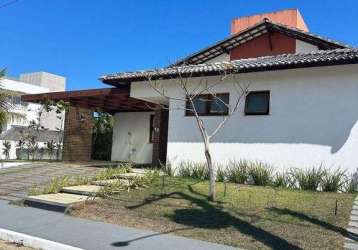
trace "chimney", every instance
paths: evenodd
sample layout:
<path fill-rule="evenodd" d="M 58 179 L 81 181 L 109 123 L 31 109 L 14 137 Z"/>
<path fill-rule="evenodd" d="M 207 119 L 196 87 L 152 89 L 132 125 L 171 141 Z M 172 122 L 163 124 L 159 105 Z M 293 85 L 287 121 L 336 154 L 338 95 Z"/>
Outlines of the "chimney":
<path fill-rule="evenodd" d="M 309 31 L 307 26 L 304 21 L 304 20 L 298 9 L 287 9 L 289 10 L 284 10 L 270 13 L 266 13 L 260 14 L 244 17 L 235 18 L 231 23 L 231 35 L 242 31 L 262 21 L 266 18 L 271 21 L 295 28 L 305 31 Z"/>

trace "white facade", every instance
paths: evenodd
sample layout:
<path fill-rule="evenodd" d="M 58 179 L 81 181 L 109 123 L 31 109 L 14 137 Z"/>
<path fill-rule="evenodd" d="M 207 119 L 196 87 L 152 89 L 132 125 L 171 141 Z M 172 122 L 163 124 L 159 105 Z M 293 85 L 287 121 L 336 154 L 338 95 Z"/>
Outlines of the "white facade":
<path fill-rule="evenodd" d="M 10 120 L 4 129 L 6 130 L 11 128 L 12 125 L 20 125 L 25 126 L 29 125 L 29 122 L 33 120 L 37 120 L 38 116 L 38 111 L 41 105 L 33 103 L 23 103 L 17 102 L 19 103 L 12 103 L 12 108 L 9 112 L 17 113 L 25 115 L 25 119 L 20 119 Z M 45 93 L 49 91 L 49 89 L 44 87 L 34 85 L 18 81 L 7 79 L 0 79 L 0 89 L 8 90 L 20 93 L 33 94 L 41 93 Z M 21 98 L 17 96 L 18 100 Z"/>
<path fill-rule="evenodd" d="M 48 89 L 47 93 L 50 92 L 65 91 L 66 83 L 66 78 L 62 76 L 57 75 L 46 72 L 33 72 L 27 73 L 20 74 L 19 80 L 22 82 L 28 83 L 32 86 L 37 85 Z M 41 119 L 41 124 L 46 128 L 53 130 L 57 129 L 61 129 L 61 119 L 58 119 L 55 111 L 47 113 L 43 113 Z M 64 114 L 61 115 L 64 116 Z"/>
<path fill-rule="evenodd" d="M 39 111 L 42 110 L 42 106 L 39 104 L 31 103 L 27 103 L 21 102 L 20 96 L 13 96 L 11 99 L 11 106 L 10 113 L 14 113 L 19 114 L 24 116 L 23 118 L 13 119 L 9 120 L 7 124 L 2 128 L 3 131 L 8 130 L 14 125 L 19 126 L 28 126 L 32 120 L 38 122 L 39 115 Z M 5 90 L 13 91 L 22 94 L 35 94 L 51 92 L 51 84 L 45 84 L 40 82 L 36 83 L 35 78 L 34 78 L 32 83 L 26 82 L 4 78 L 0 80 L 0 89 Z M 62 127 L 61 124 L 61 120 L 56 117 L 57 116 L 55 112 L 51 112 L 49 113 L 43 112 L 40 121 L 41 126 L 47 129 L 52 130 L 57 130 Z M 10 155 L 10 159 L 16 159 L 16 141 L 10 141 L 11 145 Z M 3 150 L 3 142 L 5 141 L 0 140 L 0 158 L 4 159 Z M 46 145 L 42 142 L 39 146 L 43 147 Z M 32 75 L 32 73 L 21 75 L 23 76 Z M 64 83 L 60 89 L 64 90 Z M 54 89 L 58 89 L 57 85 Z M 26 79 L 30 81 L 32 79 Z M 56 76 L 54 75 L 50 74 L 52 76 Z"/>
<path fill-rule="evenodd" d="M 66 78 L 62 76 L 57 75 L 46 72 L 33 72 L 31 73 L 26 73 L 20 74 L 19 80 L 23 82 L 33 84 L 31 85 L 36 85 L 48 88 L 49 90 L 48 92 L 64 91 L 66 86 Z"/>
<path fill-rule="evenodd" d="M 249 91 L 256 90 L 270 90 L 270 114 L 261 116 L 245 116 L 243 109 L 244 102 L 241 103 L 239 112 L 232 116 L 225 126 L 213 139 L 211 143 L 212 156 L 215 162 L 224 164 L 230 160 L 246 159 L 252 161 L 261 161 L 271 164 L 277 168 L 287 169 L 291 167 L 310 167 L 322 164 L 328 167 L 340 167 L 354 173 L 358 167 L 358 159 L 356 155 L 358 151 L 358 65 L 319 67 L 242 74 L 238 75 L 241 85 L 249 84 Z M 185 111 L 176 108 L 184 105 L 181 101 L 170 100 L 167 159 L 174 165 L 182 161 L 205 161 L 200 134 L 195 122 L 195 118 L 184 116 Z M 131 86 L 131 96 L 136 98 L 164 102 L 168 101 L 161 97 L 144 82 L 134 82 Z M 215 93 L 230 92 L 230 105 L 236 101 L 236 94 L 232 80 L 229 76 L 226 81 L 216 86 Z M 162 85 L 169 96 L 183 97 L 180 90 L 172 82 L 163 80 Z M 210 131 L 221 121 L 223 117 L 202 117 L 207 127 Z M 148 130 L 148 124 L 143 121 L 142 126 L 137 127 L 131 124 L 142 124 L 136 121 L 127 126 L 132 128 L 131 134 L 135 135 L 138 130 Z M 210 83 L 219 80 L 215 77 L 208 77 Z M 146 137 L 142 137 L 142 145 Z M 115 144 L 112 148 L 120 148 Z M 112 153 L 117 154 L 118 150 Z"/>

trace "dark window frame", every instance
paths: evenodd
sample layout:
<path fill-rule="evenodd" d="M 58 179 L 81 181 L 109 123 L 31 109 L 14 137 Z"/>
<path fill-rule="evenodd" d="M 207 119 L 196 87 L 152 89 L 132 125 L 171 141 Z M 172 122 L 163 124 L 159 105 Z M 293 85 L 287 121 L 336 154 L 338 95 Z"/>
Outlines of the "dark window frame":
<path fill-rule="evenodd" d="M 199 116 L 227 116 L 229 113 L 229 108 L 227 107 L 226 108 L 225 112 L 211 112 L 211 104 L 214 99 L 219 97 L 215 97 L 216 96 L 223 95 L 227 96 L 228 100 L 228 101 L 227 105 L 229 105 L 230 101 L 230 94 L 226 92 L 224 93 L 215 93 L 215 96 L 212 94 L 201 94 L 196 97 L 198 98 L 202 98 L 210 100 L 206 102 L 205 112 L 203 113 L 198 113 Z M 194 112 L 190 111 L 191 104 L 188 98 L 186 98 L 186 107 L 185 116 L 195 116 Z"/>
<path fill-rule="evenodd" d="M 245 115 L 251 116 L 260 115 L 269 115 L 270 113 L 270 92 L 269 90 L 266 90 L 262 91 L 249 91 L 245 98 L 245 112 L 244 110 Z M 265 111 L 259 112 L 250 112 L 248 111 L 249 99 L 248 97 L 254 94 L 263 94 L 267 95 L 268 99 L 267 100 L 267 109 Z"/>
<path fill-rule="evenodd" d="M 153 143 L 154 129 L 154 116 L 156 115 L 152 114 L 150 116 L 149 132 L 149 143 Z"/>

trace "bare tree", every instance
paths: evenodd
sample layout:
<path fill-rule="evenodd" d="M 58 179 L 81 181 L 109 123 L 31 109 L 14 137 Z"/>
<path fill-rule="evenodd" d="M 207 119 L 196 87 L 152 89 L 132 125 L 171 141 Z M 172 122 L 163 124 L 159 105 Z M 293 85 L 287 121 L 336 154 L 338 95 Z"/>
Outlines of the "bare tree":
<path fill-rule="evenodd" d="M 197 77 L 193 78 L 191 74 L 186 74 L 185 76 L 180 72 L 180 68 L 176 68 L 177 72 L 176 73 L 177 77 L 171 79 L 171 81 L 181 93 L 175 92 L 175 94 L 170 94 L 168 87 L 159 80 L 154 79 L 153 72 L 146 75 L 146 83 L 158 94 L 169 102 L 173 101 L 180 104 L 175 106 L 166 105 L 162 103 L 158 103 L 157 106 L 151 108 L 174 109 L 179 109 L 189 113 L 195 118 L 204 146 L 204 152 L 209 174 L 209 190 L 208 199 L 215 202 L 216 196 L 216 190 L 215 185 L 217 170 L 215 165 L 213 164 L 212 155 L 210 148 L 210 143 L 213 138 L 224 126 L 227 122 L 239 109 L 239 105 L 242 99 L 246 96 L 249 85 L 240 83 L 237 75 L 233 74 L 229 74 L 224 69 L 212 84 L 208 77 Z M 195 103 L 199 102 L 214 102 L 219 106 L 224 108 L 226 110 L 222 114 L 222 119 L 217 123 L 215 127 L 209 130 L 201 112 L 198 112 L 198 108 Z M 224 83 L 232 83 L 234 91 L 236 92 L 235 100 L 231 100 L 232 104 L 226 102 L 216 93 L 215 88 Z"/>

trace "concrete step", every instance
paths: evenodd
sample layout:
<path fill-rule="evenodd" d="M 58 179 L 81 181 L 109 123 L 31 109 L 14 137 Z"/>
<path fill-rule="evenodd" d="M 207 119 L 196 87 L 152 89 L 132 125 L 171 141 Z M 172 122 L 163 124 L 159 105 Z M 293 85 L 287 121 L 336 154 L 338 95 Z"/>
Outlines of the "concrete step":
<path fill-rule="evenodd" d="M 358 222 L 358 216 L 356 215 L 351 215 L 350 218 L 351 221 L 355 221 Z"/>
<path fill-rule="evenodd" d="M 75 204 L 77 204 L 90 200 L 94 200 L 95 198 L 83 195 L 72 194 L 64 193 L 57 193 L 55 194 L 47 194 L 34 196 L 30 196 L 26 198 L 25 197 L 24 203 L 29 206 L 43 209 L 55 211 L 60 212 L 65 212 L 67 208 Z"/>
<path fill-rule="evenodd" d="M 149 171 L 147 169 L 133 168 L 131 170 L 132 173 L 143 174 L 144 174 Z"/>
<path fill-rule="evenodd" d="M 76 194 L 81 195 L 94 196 L 100 191 L 101 187 L 97 185 L 82 185 L 78 186 L 74 186 L 66 187 L 62 188 L 61 192 L 64 193 Z"/>
<path fill-rule="evenodd" d="M 344 245 L 344 249 L 354 250 L 358 250 L 358 244 L 356 243 L 349 242 L 345 242 Z"/>
<path fill-rule="evenodd" d="M 131 179 L 144 176 L 144 173 L 138 173 L 132 172 L 130 173 L 124 173 L 113 176 L 115 178 L 127 179 Z"/>
<path fill-rule="evenodd" d="M 349 224 L 350 227 L 354 228 L 358 228 L 358 222 L 354 221 L 350 221 Z"/>
<path fill-rule="evenodd" d="M 358 228 L 354 227 L 351 227 L 347 228 L 347 229 L 349 237 L 348 235 L 348 237 L 353 240 L 356 241 L 358 240 Z"/>
<path fill-rule="evenodd" d="M 154 171 L 150 169 L 145 169 L 133 168 L 132 171 L 132 173 L 143 174 L 143 175 L 151 171 Z M 159 170 L 159 174 L 160 176 L 164 175 L 164 172 Z"/>
<path fill-rule="evenodd" d="M 129 183 L 129 181 L 125 179 L 111 179 L 109 180 L 104 180 L 94 181 L 93 180 L 92 185 L 103 186 L 108 186 L 113 185 L 119 182 L 123 183 L 124 185 L 128 185 Z"/>

